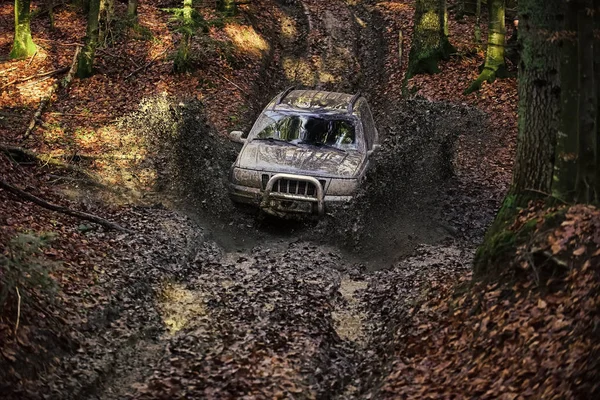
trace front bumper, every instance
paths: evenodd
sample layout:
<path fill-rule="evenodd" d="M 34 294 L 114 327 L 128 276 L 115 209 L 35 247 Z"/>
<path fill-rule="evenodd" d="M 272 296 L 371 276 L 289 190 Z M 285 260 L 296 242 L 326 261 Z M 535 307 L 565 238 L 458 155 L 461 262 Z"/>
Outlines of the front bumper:
<path fill-rule="evenodd" d="M 257 206 L 267 213 L 281 217 L 285 217 L 291 214 L 315 214 L 321 216 L 325 213 L 327 208 L 332 205 L 351 201 L 354 196 L 345 196 L 325 195 L 324 189 L 316 178 L 306 176 L 280 173 L 271 176 L 264 190 L 257 188 L 234 184 L 230 184 L 229 193 L 233 201 Z M 275 183 L 280 180 L 291 180 L 309 183 L 313 185 L 316 189 L 314 195 L 305 195 L 279 192 L 273 190 Z"/>

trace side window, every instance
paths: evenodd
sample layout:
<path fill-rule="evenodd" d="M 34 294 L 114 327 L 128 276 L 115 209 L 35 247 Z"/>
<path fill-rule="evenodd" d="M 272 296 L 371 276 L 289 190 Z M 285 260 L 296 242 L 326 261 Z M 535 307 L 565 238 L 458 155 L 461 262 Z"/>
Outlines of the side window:
<path fill-rule="evenodd" d="M 375 130 L 376 130 L 372 115 L 367 103 L 366 100 L 361 101 L 360 109 L 361 117 L 363 126 L 364 134 L 367 147 L 368 150 L 372 149 L 373 144 L 375 137 Z"/>

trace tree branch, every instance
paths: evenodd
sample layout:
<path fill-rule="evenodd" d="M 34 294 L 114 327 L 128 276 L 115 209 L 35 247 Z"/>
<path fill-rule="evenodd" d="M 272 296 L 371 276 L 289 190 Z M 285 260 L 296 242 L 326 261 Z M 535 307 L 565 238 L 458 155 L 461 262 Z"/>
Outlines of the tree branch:
<path fill-rule="evenodd" d="M 60 80 L 57 80 L 50 89 L 48 94 L 41 100 L 38 108 L 34 114 L 28 126 L 28 127 L 21 140 L 22 141 L 26 140 L 30 135 L 33 131 L 34 127 L 41 116 L 45 107 L 49 103 L 54 92 L 58 89 Z M 77 66 L 77 59 L 81 49 L 81 47 L 77 47 L 74 54 L 73 60 L 71 65 L 68 69 L 68 73 L 64 79 L 62 85 L 65 89 L 68 86 L 76 70 Z"/>
<path fill-rule="evenodd" d="M 100 183 L 91 175 L 83 169 L 71 164 L 63 162 L 50 155 L 40 154 L 30 150 L 20 147 L 8 145 L 9 144 L 0 143 L 0 150 L 10 156 L 17 155 L 24 158 L 36 160 L 38 162 L 42 164 L 47 164 L 70 171 L 86 178 L 89 183 L 96 186 L 103 187 L 105 186 Z"/>
<path fill-rule="evenodd" d="M 50 203 L 40 198 L 26 192 L 11 185 L 7 182 L 1 179 L 0 180 L 0 188 L 4 189 L 16 195 L 21 198 L 31 202 L 47 209 L 65 214 L 85 220 L 90 221 L 110 229 L 130 233 L 134 233 L 132 231 L 98 216 L 91 214 L 70 209 L 66 207 Z"/>
<path fill-rule="evenodd" d="M 65 67 L 44 73 L 33 75 L 25 78 L 19 79 L 14 80 L 6 84 L 0 88 L 0 90 L 1 90 L 15 83 L 23 82 L 36 78 L 48 76 L 60 73 L 66 72 L 68 71 L 70 67 Z"/>
<path fill-rule="evenodd" d="M 148 67 L 157 60 L 164 54 L 168 51 L 168 48 L 166 49 L 154 57 L 147 63 L 136 69 L 129 74 L 124 78 L 126 80 L 141 70 L 145 69 Z"/>
<path fill-rule="evenodd" d="M 17 285 L 15 288 L 18 299 L 17 313 L 17 317 L 15 326 L 14 331 L 15 337 L 17 334 L 20 321 L 21 309 L 21 296 Z"/>

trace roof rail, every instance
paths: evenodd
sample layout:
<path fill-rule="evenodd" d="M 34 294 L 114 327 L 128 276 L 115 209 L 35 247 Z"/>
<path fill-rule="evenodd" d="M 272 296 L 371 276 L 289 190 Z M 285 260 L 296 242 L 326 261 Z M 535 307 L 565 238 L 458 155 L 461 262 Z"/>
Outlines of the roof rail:
<path fill-rule="evenodd" d="M 291 86 L 284 90 L 278 97 L 274 105 L 275 106 L 276 106 L 282 103 L 282 102 L 285 98 L 291 91 L 295 89 L 295 86 Z"/>
<path fill-rule="evenodd" d="M 347 112 L 350 114 L 352 114 L 354 105 L 360 97 L 361 96 L 361 92 L 359 90 L 350 100 L 347 108 Z"/>

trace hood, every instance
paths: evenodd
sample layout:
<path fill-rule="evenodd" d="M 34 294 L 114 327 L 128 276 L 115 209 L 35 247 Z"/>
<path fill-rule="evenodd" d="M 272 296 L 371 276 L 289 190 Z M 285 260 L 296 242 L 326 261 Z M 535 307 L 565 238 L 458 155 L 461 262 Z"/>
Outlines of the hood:
<path fill-rule="evenodd" d="M 343 152 L 326 148 L 322 148 L 303 145 L 299 147 L 282 144 L 271 144 L 255 141 L 246 144 L 239 155 L 237 163 L 240 168 L 274 172 L 294 173 L 308 175 L 347 178 L 351 178 L 355 175 L 364 159 L 364 155 L 356 151 Z"/>

